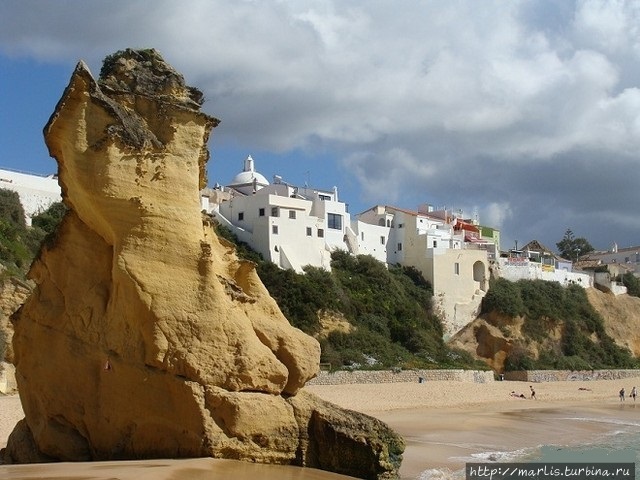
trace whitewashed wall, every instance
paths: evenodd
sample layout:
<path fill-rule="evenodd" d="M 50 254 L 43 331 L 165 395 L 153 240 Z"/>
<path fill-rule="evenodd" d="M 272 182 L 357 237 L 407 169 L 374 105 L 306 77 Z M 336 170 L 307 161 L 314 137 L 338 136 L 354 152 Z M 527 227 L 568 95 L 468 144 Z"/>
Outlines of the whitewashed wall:
<path fill-rule="evenodd" d="M 575 283 L 584 287 L 584 288 L 593 287 L 593 283 L 592 278 L 588 274 L 573 272 L 569 272 L 565 270 L 551 269 L 543 268 L 541 264 L 524 260 L 516 261 L 506 258 L 499 258 L 496 263 L 494 270 L 497 276 L 512 281 L 516 281 L 524 279 L 531 280 L 557 281 L 564 286 Z"/>

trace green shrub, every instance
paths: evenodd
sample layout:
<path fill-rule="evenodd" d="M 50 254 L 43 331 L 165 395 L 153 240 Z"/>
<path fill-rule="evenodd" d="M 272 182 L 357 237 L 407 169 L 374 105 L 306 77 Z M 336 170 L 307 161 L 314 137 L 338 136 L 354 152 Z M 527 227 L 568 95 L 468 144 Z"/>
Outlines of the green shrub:
<path fill-rule="evenodd" d="M 23 230 L 26 228 L 25 213 L 17 192 L 6 189 L 0 189 L 0 218 L 9 225 L 15 226 L 16 229 Z"/>
<path fill-rule="evenodd" d="M 0 261 L 6 270 L 6 275 L 23 277 L 32 260 L 35 253 L 31 251 L 27 248 L 25 240 L 28 234 L 28 230 L 26 226 L 24 210 L 20 202 L 18 194 L 16 192 L 4 189 L 0 189 Z"/>
<path fill-rule="evenodd" d="M 518 285 L 502 278 L 498 278 L 490 281 L 490 286 L 489 290 L 483 299 L 481 307 L 481 312 L 486 313 L 494 311 L 513 317 L 519 316 L 525 314 L 525 309 Z"/>
<path fill-rule="evenodd" d="M 308 279 L 292 270 L 283 270 L 273 263 L 269 262 L 261 262 L 258 266 L 258 274 L 272 297 L 276 300 L 282 312 L 292 325 L 311 335 L 320 332 L 320 324 L 317 313 L 325 304 L 321 294 L 322 290 L 314 289 Z"/>
<path fill-rule="evenodd" d="M 61 221 L 67 211 L 67 207 L 61 202 L 55 202 L 48 207 L 45 211 L 37 215 L 32 218 L 32 227 L 42 230 L 46 234 L 52 234 Z"/>
<path fill-rule="evenodd" d="M 37 253 L 45 237 L 54 230 L 64 214 L 65 208 L 62 203 L 53 203 L 47 210 L 32 218 L 33 227 L 27 227 L 25 221 L 24 210 L 21 204 L 17 193 L 9 190 L 0 189 L 0 261 L 5 268 L 4 276 L 15 276 L 23 278 Z"/>
<path fill-rule="evenodd" d="M 333 358 L 321 357 L 321 361 L 338 365 L 354 367 L 360 369 L 365 368 L 388 368 L 404 364 L 411 356 L 408 351 L 398 344 L 389 341 L 387 337 L 370 331 L 365 328 L 358 328 L 355 332 L 348 333 L 333 331 L 327 337 L 326 342 L 331 345 L 334 352 Z"/>
<path fill-rule="evenodd" d="M 551 318 L 558 319 L 562 317 L 560 310 L 562 308 L 563 296 L 563 287 L 557 282 L 551 282 L 540 280 L 520 280 L 517 284 L 520 291 L 520 295 L 525 308 L 525 313 L 528 318 L 532 320 L 537 320 L 543 318 Z"/>
<path fill-rule="evenodd" d="M 625 273 L 622 277 L 622 282 L 627 289 L 627 293 L 632 296 L 640 297 L 640 278 L 636 277 L 634 274 L 629 272 L 630 273 Z"/>
<path fill-rule="evenodd" d="M 254 250 L 245 242 L 240 241 L 234 233 L 228 228 L 215 221 L 213 224 L 213 228 L 217 235 L 227 240 L 235 245 L 236 253 L 239 258 L 252 261 L 258 264 L 263 261 L 262 256 Z"/>
<path fill-rule="evenodd" d="M 563 288 L 559 283 L 539 280 L 521 280 L 514 283 L 502 280 L 493 282 L 483 304 L 483 312 L 495 310 L 505 313 L 523 312 L 524 316 L 523 332 L 526 338 L 537 342 L 541 345 L 547 343 L 549 332 L 554 329 L 561 329 L 563 333 L 557 350 L 551 351 L 540 350 L 538 359 L 530 358 L 525 348 L 515 348 L 506 360 L 504 368 L 513 370 L 534 368 L 539 369 L 632 368 L 638 363 L 627 349 L 618 346 L 612 338 L 607 335 L 602 318 L 589 302 L 585 291 L 581 286 L 573 284 Z M 509 298 L 514 306 L 508 306 Z"/>
<path fill-rule="evenodd" d="M 562 356 L 558 358 L 554 368 L 561 370 L 570 370 L 574 371 L 583 370 L 591 370 L 594 368 L 586 360 L 581 357 L 576 355 L 570 356 Z"/>
<path fill-rule="evenodd" d="M 535 368 L 535 364 L 533 359 L 530 356 L 527 350 L 519 346 L 515 346 L 511 351 L 506 358 L 504 363 L 504 367 L 505 371 L 512 371 L 531 370 Z"/>

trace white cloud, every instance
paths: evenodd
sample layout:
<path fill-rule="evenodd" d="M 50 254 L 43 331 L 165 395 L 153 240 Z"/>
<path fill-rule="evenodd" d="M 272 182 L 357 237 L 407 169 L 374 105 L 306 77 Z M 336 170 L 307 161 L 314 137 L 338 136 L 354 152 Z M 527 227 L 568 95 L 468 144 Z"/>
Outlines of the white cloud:
<path fill-rule="evenodd" d="M 496 202 L 492 202 L 484 207 L 480 210 L 480 223 L 483 225 L 493 226 L 499 229 L 504 225 L 505 221 L 511 218 L 513 214 L 512 210 L 509 204 L 505 202 L 500 203 Z"/>
<path fill-rule="evenodd" d="M 612 54 L 630 47 L 636 49 L 638 45 L 640 29 L 640 6 L 637 1 L 614 0 L 587 0 L 579 3 L 575 16 L 575 28 L 581 39 Z"/>

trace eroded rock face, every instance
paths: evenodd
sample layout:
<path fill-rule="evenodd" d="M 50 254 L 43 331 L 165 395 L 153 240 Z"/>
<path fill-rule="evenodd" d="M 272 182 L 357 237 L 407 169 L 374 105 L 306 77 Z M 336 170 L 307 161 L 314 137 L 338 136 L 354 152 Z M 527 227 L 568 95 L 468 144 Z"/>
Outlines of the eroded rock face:
<path fill-rule="evenodd" d="M 0 338 L 4 338 L 6 342 L 6 348 L 4 358 L 9 363 L 13 363 L 13 350 L 12 346 L 13 326 L 10 321 L 10 317 L 28 297 L 32 290 L 32 286 L 14 277 L 11 277 L 0 282 L 0 330 L 3 332 Z"/>
<path fill-rule="evenodd" d="M 63 199 L 69 210 L 50 244 L 44 247 L 29 274 L 38 287 L 14 317 L 14 364 L 25 417 L 9 438 L 4 461 L 27 462 L 48 459 L 61 461 L 208 456 L 310 466 L 368 478 L 393 476 L 399 465 L 403 442 L 383 424 L 367 416 L 341 410 L 299 390 L 318 370 L 320 349 L 317 341 L 289 325 L 250 264 L 237 259 L 232 246 L 219 239 L 200 212 L 199 190 L 206 182 L 207 138 L 219 121 L 200 112 L 202 94 L 193 88 L 154 51 L 124 51 L 107 58 L 97 83 L 81 61 L 44 131 L 50 154 L 58 160 Z M 325 446 L 337 441 L 344 458 L 327 459 Z"/>

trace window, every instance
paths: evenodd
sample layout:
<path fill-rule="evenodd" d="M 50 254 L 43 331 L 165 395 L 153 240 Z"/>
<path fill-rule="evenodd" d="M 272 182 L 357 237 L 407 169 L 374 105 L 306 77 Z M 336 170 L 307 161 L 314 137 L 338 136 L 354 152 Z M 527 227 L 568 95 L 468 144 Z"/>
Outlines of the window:
<path fill-rule="evenodd" d="M 261 217 L 265 216 L 265 208 L 259 208 L 259 216 Z"/>
<path fill-rule="evenodd" d="M 399 223 L 398 225 L 398 229 L 400 229 L 404 227 L 404 224 L 403 223 Z"/>
<path fill-rule="evenodd" d="M 310 227 L 306 227 L 306 235 L 308 236 L 312 236 L 312 228 Z"/>
<path fill-rule="evenodd" d="M 238 212 L 238 221 L 243 221 L 244 219 L 244 212 L 240 212 L 239 214 Z"/>
<path fill-rule="evenodd" d="M 271 216 L 274 217 L 279 217 L 279 208 L 277 207 L 272 207 L 271 210 Z"/>
<path fill-rule="evenodd" d="M 386 220 L 386 225 L 387 227 L 391 227 L 391 220 L 389 219 Z"/>
<path fill-rule="evenodd" d="M 364 232 L 361 232 L 361 240 L 364 241 L 364 236 L 365 238 Z"/>
<path fill-rule="evenodd" d="M 454 273 L 455 275 L 459 275 L 460 273 L 460 265 L 457 261 L 455 264 L 454 262 Z"/>
<path fill-rule="evenodd" d="M 331 200 L 331 197 L 327 195 L 320 194 L 319 197 L 321 201 L 326 201 Z"/>
<path fill-rule="evenodd" d="M 276 225 L 272 225 L 272 233 L 277 235 L 278 233 L 278 226 Z"/>
<path fill-rule="evenodd" d="M 289 210 L 289 219 L 296 219 L 296 211 L 294 210 Z"/>
<path fill-rule="evenodd" d="M 402 243 L 398 243 L 397 245 L 397 249 L 398 251 L 402 251 Z"/>
<path fill-rule="evenodd" d="M 437 248 L 437 240 L 433 240 L 433 248 Z"/>
<path fill-rule="evenodd" d="M 318 236 L 319 238 L 323 238 L 324 236 L 324 230 L 319 228 L 318 231 Z"/>
<path fill-rule="evenodd" d="M 382 236 L 381 235 L 380 240 L 381 245 L 384 245 L 385 243 L 385 238 L 386 237 Z"/>
<path fill-rule="evenodd" d="M 342 216 L 337 214 L 329 213 L 328 214 L 328 219 L 327 217 L 328 223 L 328 228 L 332 229 L 341 230 L 342 230 Z"/>

